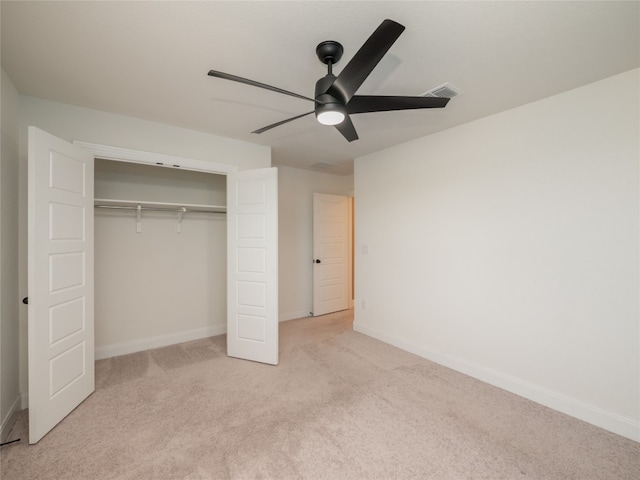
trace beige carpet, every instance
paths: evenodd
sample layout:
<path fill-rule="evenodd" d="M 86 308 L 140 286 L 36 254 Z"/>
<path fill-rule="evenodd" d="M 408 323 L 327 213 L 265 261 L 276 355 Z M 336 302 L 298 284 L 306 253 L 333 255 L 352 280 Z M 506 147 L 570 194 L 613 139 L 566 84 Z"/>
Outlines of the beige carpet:
<path fill-rule="evenodd" d="M 34 447 L 26 445 L 26 416 L 23 412 L 10 438 L 23 437 L 20 443 L 2 447 L 2 480 L 53 479 L 335 479 L 640 479 L 640 445 L 432 363 L 353 331 L 351 311 L 312 319 L 304 319 L 281 323 L 279 367 L 274 367 L 225 357 L 225 337 L 221 336 L 96 362 L 96 392 Z"/>

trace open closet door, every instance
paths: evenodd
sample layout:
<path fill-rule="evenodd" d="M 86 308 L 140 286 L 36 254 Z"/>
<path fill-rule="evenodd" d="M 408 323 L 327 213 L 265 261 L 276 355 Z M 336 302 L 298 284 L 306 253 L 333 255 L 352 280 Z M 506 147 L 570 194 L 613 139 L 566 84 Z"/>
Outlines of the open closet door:
<path fill-rule="evenodd" d="M 28 364 L 29 390 L 29 443 L 36 443 L 90 394 L 94 391 L 93 214 L 93 154 L 33 127 L 29 127 L 28 134 Z"/>
<path fill-rule="evenodd" d="M 227 304 L 227 352 L 229 356 L 270 364 L 278 365 L 278 211 L 277 168 L 235 171 L 227 176 L 228 299 Z"/>

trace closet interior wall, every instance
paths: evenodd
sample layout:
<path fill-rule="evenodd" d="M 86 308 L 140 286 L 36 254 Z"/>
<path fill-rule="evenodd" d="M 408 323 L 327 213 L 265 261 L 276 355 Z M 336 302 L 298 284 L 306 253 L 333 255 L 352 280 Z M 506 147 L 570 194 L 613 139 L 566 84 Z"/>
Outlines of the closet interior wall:
<path fill-rule="evenodd" d="M 139 222 L 136 210 L 122 210 L 95 208 L 95 335 L 96 359 L 223 333 L 226 329 L 226 214 L 187 211 L 180 222 L 178 212 L 143 210 Z M 175 204 L 177 210 L 181 204 L 226 205 L 226 176 L 125 162 L 95 159 L 95 199 L 128 200 L 134 202 L 163 202 Z"/>

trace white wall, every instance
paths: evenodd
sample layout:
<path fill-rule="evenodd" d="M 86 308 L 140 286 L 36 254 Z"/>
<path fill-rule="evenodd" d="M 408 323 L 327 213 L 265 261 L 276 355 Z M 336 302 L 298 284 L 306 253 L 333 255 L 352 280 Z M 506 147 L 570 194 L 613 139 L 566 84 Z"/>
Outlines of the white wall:
<path fill-rule="evenodd" d="M 278 167 L 279 177 L 279 302 L 281 321 L 308 316 L 312 309 L 312 254 L 313 239 L 312 222 L 313 192 L 349 196 L 353 196 L 353 175 L 340 176 L 281 166 Z"/>
<path fill-rule="evenodd" d="M 32 125 L 68 141 L 75 140 L 194 159 L 237 165 L 241 169 L 271 167 L 271 155 L 269 147 L 254 144 L 226 138 L 206 133 L 95 110 L 30 97 L 21 96 L 21 148 L 26 148 L 26 127 Z"/>
<path fill-rule="evenodd" d="M 634 70 L 558 95 L 355 160 L 356 228 L 356 329 L 458 370 L 630 438 L 640 440 L 639 223 L 639 140 L 640 70 Z"/>
<path fill-rule="evenodd" d="M 19 384 L 19 326 L 20 300 L 18 286 L 18 211 L 16 207 L 18 203 L 18 187 L 19 101 L 19 94 L 8 76 L 2 68 L 1 77 L 1 120 L 0 203 L 0 380 L 0 442 L 5 440 L 11 426 L 14 415 L 21 407 Z"/>

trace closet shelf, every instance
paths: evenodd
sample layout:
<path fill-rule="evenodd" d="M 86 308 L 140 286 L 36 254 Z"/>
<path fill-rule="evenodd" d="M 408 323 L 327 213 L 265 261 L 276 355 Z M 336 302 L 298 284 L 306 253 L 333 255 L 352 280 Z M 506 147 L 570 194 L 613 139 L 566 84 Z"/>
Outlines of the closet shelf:
<path fill-rule="evenodd" d="M 162 202 L 142 201 L 118 199 L 94 199 L 94 206 L 98 208 L 125 209 L 136 210 L 140 209 L 142 210 L 165 211 L 180 213 L 196 212 L 203 213 L 226 213 L 226 206 L 215 205 L 176 203 Z"/>

